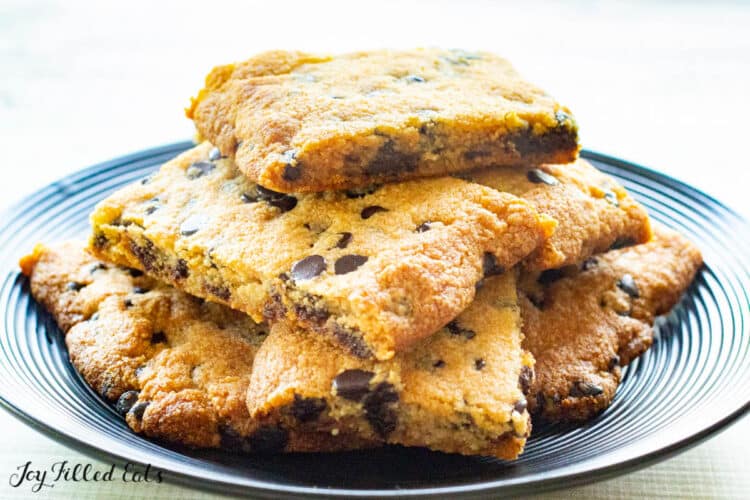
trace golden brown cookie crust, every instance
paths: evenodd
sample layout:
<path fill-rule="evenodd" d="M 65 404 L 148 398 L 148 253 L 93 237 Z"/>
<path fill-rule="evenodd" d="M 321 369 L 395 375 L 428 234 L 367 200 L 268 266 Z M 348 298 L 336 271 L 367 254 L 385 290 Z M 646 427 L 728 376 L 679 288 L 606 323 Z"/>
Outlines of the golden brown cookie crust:
<path fill-rule="evenodd" d="M 633 245 L 648 242 L 652 235 L 648 214 L 644 208 L 628 194 L 624 188 L 611 177 L 599 171 L 585 160 L 581 159 L 571 164 L 515 167 L 494 167 L 466 173 L 462 178 L 522 197 L 533 204 L 539 212 L 556 220 L 558 224 L 553 234 L 525 260 L 525 266 L 529 271 L 552 269 L 579 263 L 590 256 L 613 248 Z"/>
<path fill-rule="evenodd" d="M 476 284 L 486 275 L 510 268 L 536 248 L 553 230 L 554 222 L 538 214 L 531 204 L 517 197 L 459 179 L 447 177 L 384 185 L 367 190 L 296 195 L 284 195 L 259 188 L 237 171 L 230 159 L 221 159 L 207 142 L 170 161 L 150 178 L 120 190 L 99 204 L 91 217 L 93 228 L 91 250 L 98 258 L 142 270 L 189 293 L 244 311 L 258 321 L 265 318 L 280 319 L 329 335 L 360 356 L 385 359 L 429 335 L 460 313 L 474 298 Z"/>
<path fill-rule="evenodd" d="M 569 111 L 540 89 L 523 80 L 507 61 L 490 53 L 432 49 L 401 50 L 382 50 L 331 56 L 279 51 L 265 52 L 241 63 L 215 67 L 185 114 L 194 120 L 200 136 L 216 144 L 223 154 L 235 157 L 239 167 L 249 178 L 270 189 L 282 192 L 313 192 L 348 188 L 462 171 L 483 166 L 552 163 L 566 163 L 577 158 L 577 126 Z"/>
<path fill-rule="evenodd" d="M 53 314 L 64 333 L 71 362 L 93 389 L 116 408 L 134 431 L 150 437 L 191 447 L 206 448 L 220 447 L 234 451 L 329 451 L 364 447 L 369 445 L 356 436 L 337 436 L 313 431 L 283 430 L 271 422 L 262 423 L 250 418 L 246 404 L 246 393 L 255 353 L 267 334 L 266 329 L 242 313 L 192 297 L 160 283 L 135 270 L 104 264 L 85 254 L 83 243 L 71 242 L 50 248 L 40 245 L 21 262 L 22 271 L 30 276 L 32 295 Z"/>
<path fill-rule="evenodd" d="M 620 368 L 649 348 L 652 342 L 654 317 L 669 311 L 677 302 L 702 264 L 701 252 L 686 239 L 673 231 L 657 226 L 653 240 L 645 244 L 611 251 L 585 261 L 582 266 L 524 275 L 519 286 L 525 338 L 524 345 L 536 358 L 536 376 L 531 388 L 529 403 L 532 412 L 550 421 L 567 421 L 586 420 L 601 411 L 611 403 L 620 380 Z"/>
<path fill-rule="evenodd" d="M 274 325 L 270 335 L 256 356 L 256 365 L 248 391 L 248 404 L 251 415 L 259 419 L 269 418 L 291 428 L 308 425 L 335 433 L 345 431 L 354 433 L 366 439 L 410 446 L 423 446 L 440 451 L 470 455 L 488 455 L 509 459 L 515 458 L 521 451 L 531 428 L 524 394 L 533 379 L 533 360 L 521 347 L 520 317 L 517 302 L 514 272 L 486 279 L 476 299 L 461 315 L 440 331 L 419 343 L 410 351 L 398 354 L 388 361 L 364 360 L 348 354 L 317 334 L 292 332 L 282 325 Z"/>

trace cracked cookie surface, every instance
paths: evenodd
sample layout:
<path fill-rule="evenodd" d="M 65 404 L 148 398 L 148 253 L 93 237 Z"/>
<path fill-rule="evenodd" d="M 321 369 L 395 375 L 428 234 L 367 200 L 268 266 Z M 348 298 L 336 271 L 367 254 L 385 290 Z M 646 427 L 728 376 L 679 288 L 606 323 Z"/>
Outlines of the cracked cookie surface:
<path fill-rule="evenodd" d="M 267 317 L 326 334 L 360 356 L 386 359 L 432 333 L 459 314 L 474 298 L 476 284 L 485 277 L 510 268 L 536 248 L 553 231 L 554 221 L 539 214 L 530 203 L 510 194 L 459 179 L 447 177 L 383 185 L 365 190 L 289 195 L 269 191 L 247 180 L 234 166 L 207 142 L 180 155 L 147 179 L 120 190 L 99 204 L 92 215 L 91 251 L 100 259 L 142 270 L 189 293 L 239 309 L 259 321 Z"/>
<path fill-rule="evenodd" d="M 670 230 L 657 226 L 653 240 L 647 243 L 613 251 L 587 259 L 582 265 L 521 276 L 519 294 L 525 334 L 524 347 L 534 355 L 536 376 L 531 386 L 529 405 L 532 412 L 550 421 L 578 421 L 588 419 L 611 404 L 621 377 L 621 368 L 652 346 L 654 317 L 669 312 L 690 284 L 702 263 L 700 251 L 684 237 Z"/>
<path fill-rule="evenodd" d="M 474 301 L 463 313 L 434 335 L 419 342 L 410 351 L 398 354 L 388 361 L 365 360 L 346 353 L 319 335 L 303 332 L 289 332 L 283 324 L 274 325 L 268 338 L 256 356 L 256 366 L 248 391 L 248 406 L 253 417 L 280 422 L 281 427 L 328 429 L 333 433 L 350 432 L 369 440 L 412 446 L 422 446 L 445 452 L 472 455 L 487 455 L 511 459 L 519 454 L 531 429 L 525 394 L 533 380 L 533 359 L 522 349 L 519 308 L 517 300 L 515 271 L 487 278 Z"/>
<path fill-rule="evenodd" d="M 224 306 L 197 299 L 147 277 L 139 271 L 101 263 L 85 253 L 83 243 L 69 242 L 49 248 L 41 245 L 21 261 L 22 270 L 30 279 L 32 294 L 54 317 L 64 334 L 71 361 L 89 385 L 120 413 L 132 429 L 149 437 L 196 448 L 221 448 L 242 452 L 328 451 L 368 446 L 359 437 L 283 429 L 273 423 L 260 423 L 250 417 L 246 404 L 246 393 L 256 351 L 267 336 L 266 327 L 255 323 L 247 316 Z"/>
<path fill-rule="evenodd" d="M 214 68 L 186 113 L 194 121 L 200 136 L 216 144 L 224 155 L 233 156 L 242 172 L 266 188 L 282 192 L 312 192 L 365 186 L 370 184 L 463 171 L 483 166 L 552 163 L 567 163 L 578 156 L 577 126 L 568 109 L 537 87 L 523 80 L 507 61 L 490 53 L 432 49 L 399 51 L 383 50 L 332 56 L 321 56 L 297 52 L 271 51 L 242 62 Z"/>

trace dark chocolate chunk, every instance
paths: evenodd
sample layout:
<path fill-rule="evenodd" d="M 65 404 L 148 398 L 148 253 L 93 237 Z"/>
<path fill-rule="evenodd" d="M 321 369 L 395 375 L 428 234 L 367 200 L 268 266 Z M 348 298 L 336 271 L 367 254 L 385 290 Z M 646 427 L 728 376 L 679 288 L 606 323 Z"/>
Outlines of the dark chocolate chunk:
<path fill-rule="evenodd" d="M 433 363 L 433 367 L 437 368 L 441 368 L 445 366 L 445 361 L 441 359 L 439 359 Z"/>
<path fill-rule="evenodd" d="M 324 398 L 305 398 L 295 394 L 293 403 L 290 410 L 292 415 L 300 422 L 308 422 L 317 419 L 322 412 L 327 408 L 327 404 Z"/>
<path fill-rule="evenodd" d="M 130 275 L 132 277 L 139 277 L 143 276 L 144 273 L 140 270 L 131 268 L 128 268 L 127 271 Z"/>
<path fill-rule="evenodd" d="M 334 265 L 335 274 L 340 275 L 350 273 L 367 262 L 368 258 L 367 256 L 348 254 L 350 255 L 345 255 L 337 259 Z"/>
<path fill-rule="evenodd" d="M 311 279 L 319 275 L 326 270 L 326 263 L 324 258 L 319 255 L 311 255 L 294 263 L 291 269 L 291 276 L 294 281 L 301 281 Z"/>
<path fill-rule="evenodd" d="M 527 172 L 527 178 L 530 182 L 535 183 L 543 183 L 552 186 L 558 185 L 559 181 L 553 176 L 539 169 L 532 169 Z"/>
<path fill-rule="evenodd" d="M 78 282 L 73 281 L 66 283 L 66 289 L 72 291 L 76 291 L 76 292 L 87 286 L 86 284 Z"/>
<path fill-rule="evenodd" d="M 575 397 L 593 396 L 597 396 L 603 393 L 603 389 L 599 386 L 595 384 L 585 381 L 578 381 L 573 384 L 570 389 L 570 396 Z"/>
<path fill-rule="evenodd" d="M 635 245 L 635 239 L 628 237 L 624 237 L 622 238 L 617 238 L 614 243 L 610 246 L 609 250 L 615 250 Z"/>
<path fill-rule="evenodd" d="M 366 394 L 362 401 L 366 419 L 380 437 L 385 437 L 395 430 L 397 422 L 397 416 L 393 405 L 399 398 L 394 386 L 386 382 L 381 382 L 373 391 Z"/>
<path fill-rule="evenodd" d="M 217 285 L 210 284 L 205 282 L 204 287 L 209 293 L 226 301 L 230 300 L 231 292 L 228 287 Z"/>
<path fill-rule="evenodd" d="M 483 257 L 483 273 L 484 277 L 485 277 L 503 274 L 505 270 L 503 266 L 498 265 L 495 255 L 489 252 L 486 252 Z"/>
<path fill-rule="evenodd" d="M 108 268 L 107 267 L 104 263 L 98 262 L 91 266 L 89 273 L 92 274 L 99 270 L 105 270 Z"/>
<path fill-rule="evenodd" d="M 108 242 L 107 238 L 104 234 L 100 233 L 94 237 L 93 246 L 98 249 L 104 248 L 107 244 Z"/>
<path fill-rule="evenodd" d="M 246 193 L 242 193 L 240 197 L 241 197 L 241 200 L 245 203 L 254 203 L 259 201 L 259 198 L 257 194 Z"/>
<path fill-rule="evenodd" d="M 138 294 L 143 294 L 148 292 L 149 290 L 145 288 L 137 286 L 136 286 L 134 287 L 133 288 L 133 293 Z"/>
<path fill-rule="evenodd" d="M 617 283 L 617 286 L 632 298 L 638 298 L 640 295 L 639 289 L 633 277 L 629 274 L 624 274 Z"/>
<path fill-rule="evenodd" d="M 187 278 L 189 275 L 189 271 L 187 266 L 187 262 L 183 259 L 179 258 L 177 262 L 173 269 L 172 278 L 176 280 L 181 279 Z"/>
<path fill-rule="evenodd" d="M 523 366 L 520 372 L 519 379 L 519 386 L 524 394 L 528 394 L 533 380 L 533 373 L 532 369 L 527 366 Z"/>
<path fill-rule="evenodd" d="M 344 192 L 347 198 L 354 199 L 358 198 L 362 198 L 370 194 L 372 194 L 381 186 L 377 184 L 367 186 L 348 190 Z"/>
<path fill-rule="evenodd" d="M 397 151 L 395 144 L 392 140 L 388 139 L 381 146 L 375 156 L 365 168 L 365 173 L 369 175 L 378 176 L 382 176 L 395 175 L 404 172 L 411 172 L 415 170 L 419 161 L 420 155 L 416 153 L 406 153 Z"/>
<path fill-rule="evenodd" d="M 334 323 L 333 330 L 333 334 L 337 342 L 346 348 L 353 355 L 363 359 L 372 357 L 372 352 L 362 338 L 362 337 L 350 328 L 345 327 L 337 323 Z"/>
<path fill-rule="evenodd" d="M 594 257 L 590 257 L 584 261 L 582 265 L 582 269 L 583 271 L 587 271 L 594 268 L 598 265 L 598 260 Z"/>
<path fill-rule="evenodd" d="M 551 269 L 541 272 L 537 280 L 537 282 L 543 285 L 547 285 L 552 283 L 562 278 L 565 275 L 561 269 Z"/>
<path fill-rule="evenodd" d="M 616 194 L 613 191 L 610 190 L 606 191 L 604 195 L 604 199 L 611 204 L 616 207 L 619 207 L 619 201 Z"/>
<path fill-rule="evenodd" d="M 288 435 L 287 431 L 276 426 L 262 426 L 255 431 L 248 439 L 253 452 L 262 453 L 269 453 L 282 452 L 285 448 L 288 442 Z"/>
<path fill-rule="evenodd" d="M 166 338 L 165 333 L 162 331 L 158 331 L 153 333 L 150 342 L 153 344 L 161 343 L 165 343 L 167 339 Z"/>
<path fill-rule="evenodd" d="M 416 227 L 416 232 L 422 233 L 427 231 L 431 229 L 431 221 L 425 221 Z"/>
<path fill-rule="evenodd" d="M 210 161 L 215 161 L 219 160 L 222 156 L 220 151 L 218 147 L 215 147 L 211 149 L 209 153 L 208 158 Z"/>
<path fill-rule="evenodd" d="M 296 197 L 292 196 L 283 196 L 283 197 L 267 200 L 270 205 L 280 209 L 283 212 L 287 212 L 291 210 L 296 207 L 298 201 Z"/>
<path fill-rule="evenodd" d="M 126 299 L 125 298 L 124 303 L 125 308 L 129 308 L 132 307 L 133 303 L 131 299 Z"/>
<path fill-rule="evenodd" d="M 369 383 L 375 373 L 358 369 L 350 369 L 340 373 L 333 379 L 333 388 L 338 396 L 355 401 L 361 400 L 369 391 Z"/>
<path fill-rule="evenodd" d="M 285 165 L 282 175 L 283 180 L 290 181 L 296 181 L 301 177 L 302 173 L 300 166 L 294 167 L 290 165 Z"/>
<path fill-rule="evenodd" d="M 516 402 L 514 406 L 514 410 L 519 413 L 523 413 L 526 410 L 527 406 L 527 401 L 525 398 Z"/>
<path fill-rule="evenodd" d="M 205 225 L 207 221 L 207 217 L 202 214 L 195 214 L 190 216 L 182 222 L 179 229 L 182 236 L 190 236 L 198 232 Z"/>
<path fill-rule="evenodd" d="M 353 236 L 352 233 L 348 232 L 342 232 L 344 233 L 340 233 L 340 237 L 338 241 L 335 246 L 335 248 L 343 249 L 346 248 L 351 241 Z"/>
<path fill-rule="evenodd" d="M 475 358 L 474 366 L 476 370 L 481 370 L 485 367 L 486 363 L 485 360 L 481 358 L 477 358 L 476 360 Z"/>
<path fill-rule="evenodd" d="M 150 403 L 150 402 L 146 401 L 144 402 L 140 402 L 131 407 L 128 413 L 134 415 L 136 419 L 141 420 L 146 410 Z"/>
<path fill-rule="evenodd" d="M 474 338 L 476 335 L 475 331 L 462 327 L 456 320 L 452 320 L 454 321 L 449 322 L 446 326 L 451 335 L 462 336 L 469 340 Z"/>
<path fill-rule="evenodd" d="M 381 206 L 374 205 L 372 206 L 368 206 L 361 210 L 361 215 L 362 219 L 368 219 L 377 213 L 382 212 L 386 212 L 389 210 Z"/>
<path fill-rule="evenodd" d="M 137 402 L 139 394 L 139 391 L 133 390 L 122 393 L 115 405 L 115 409 L 120 415 L 125 416 Z"/>
<path fill-rule="evenodd" d="M 186 174 L 187 178 L 193 180 L 201 177 L 211 172 L 216 167 L 213 163 L 205 161 L 199 161 L 191 164 L 186 170 Z"/>

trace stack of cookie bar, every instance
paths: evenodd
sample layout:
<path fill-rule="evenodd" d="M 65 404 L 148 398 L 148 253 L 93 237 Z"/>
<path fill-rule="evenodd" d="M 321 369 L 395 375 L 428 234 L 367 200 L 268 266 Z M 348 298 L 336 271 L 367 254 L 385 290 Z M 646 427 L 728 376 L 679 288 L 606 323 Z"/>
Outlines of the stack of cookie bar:
<path fill-rule="evenodd" d="M 186 113 L 196 124 L 200 142 L 152 175 L 107 197 L 93 211 L 90 243 L 70 242 L 37 248 L 20 262 L 36 299 L 50 311 L 65 334 L 72 363 L 96 391 L 119 411 L 133 430 L 152 438 L 198 447 L 219 447 L 250 452 L 330 451 L 396 444 L 464 454 L 516 458 L 531 431 L 531 415 L 550 421 L 584 421 L 607 407 L 614 397 L 623 366 L 650 347 L 654 317 L 672 309 L 702 263 L 699 251 L 679 234 L 650 224 L 646 211 L 617 182 L 578 157 L 577 125 L 568 109 L 520 77 L 506 61 L 491 54 L 427 49 L 365 52 L 333 57 L 293 52 L 267 52 L 242 63 L 215 68 Z"/>

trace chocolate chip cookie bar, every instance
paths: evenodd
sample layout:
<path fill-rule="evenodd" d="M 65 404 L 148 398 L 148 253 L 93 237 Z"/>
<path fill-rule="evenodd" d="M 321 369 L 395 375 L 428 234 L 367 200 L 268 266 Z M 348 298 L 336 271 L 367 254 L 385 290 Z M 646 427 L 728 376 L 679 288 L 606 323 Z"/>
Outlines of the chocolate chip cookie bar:
<path fill-rule="evenodd" d="M 93 228 L 90 249 L 100 259 L 141 270 L 193 295 L 225 304 L 251 315 L 258 323 L 264 318 L 281 319 L 330 336 L 359 356 L 386 359 L 432 333 L 458 315 L 474 298 L 476 285 L 485 277 L 507 270 L 536 248 L 553 231 L 554 221 L 538 214 L 529 202 L 484 186 L 449 177 L 417 180 L 360 190 L 285 196 L 252 183 L 207 142 L 168 162 L 155 175 L 115 193 L 98 205 L 91 217 Z"/>
<path fill-rule="evenodd" d="M 522 197 L 533 204 L 538 210 L 559 222 L 554 232 L 524 263 L 528 270 L 543 270 L 562 267 L 581 262 L 592 255 L 608 250 L 648 242 L 652 234 L 648 215 L 645 209 L 628 194 L 626 190 L 611 177 L 599 171 L 582 158 L 572 164 L 516 167 L 494 167 L 462 174 L 462 178 Z"/>
<path fill-rule="evenodd" d="M 120 268 L 97 261 L 85 253 L 83 243 L 70 242 L 49 248 L 40 245 L 20 262 L 23 272 L 30 277 L 32 294 L 53 316 L 64 333 L 72 363 L 92 388 L 115 407 L 134 431 L 150 437 L 197 448 L 222 448 L 234 451 L 262 452 L 281 451 L 328 451 L 362 447 L 370 445 L 356 435 L 309 431 L 304 433 L 258 422 L 250 417 L 246 403 L 246 393 L 256 351 L 268 334 L 266 329 L 242 313 L 195 298 L 159 283 L 135 269 Z"/>
<path fill-rule="evenodd" d="M 343 351 L 323 337 L 307 332 L 291 333 L 283 323 L 274 325 L 268 338 L 257 353 L 248 392 L 248 407 L 253 418 L 275 422 L 285 429 L 311 428 L 320 431 L 328 429 L 331 434 L 352 433 L 367 440 L 430 448 L 445 452 L 513 459 L 521 452 L 531 428 L 525 395 L 533 381 L 533 359 L 521 347 L 520 313 L 517 300 L 515 271 L 486 279 L 474 302 L 458 317 L 437 333 L 387 361 L 364 360 Z"/>
<path fill-rule="evenodd" d="M 382 50 L 334 56 L 319 56 L 299 52 L 269 51 L 240 63 L 217 67 L 208 75 L 204 86 L 185 113 L 193 119 L 201 137 L 217 145 L 223 155 L 234 157 L 240 170 L 263 187 L 280 192 L 318 192 L 462 171 L 483 166 L 552 163 L 566 163 L 575 159 L 578 153 L 577 126 L 570 112 L 539 88 L 523 80 L 507 61 L 490 53 L 455 50 L 419 49 L 403 51 Z"/>
<path fill-rule="evenodd" d="M 611 251 L 584 261 L 582 265 L 522 277 L 520 287 L 520 301 L 525 333 L 524 347 L 534 355 L 536 376 L 531 385 L 529 404 L 531 411 L 549 421 L 567 421 L 586 420 L 607 407 L 612 401 L 621 376 L 620 369 L 652 345 L 654 316 L 666 313 L 676 304 L 702 264 L 701 253 L 694 245 L 678 234 L 657 226 L 654 239 L 646 244 Z"/>

